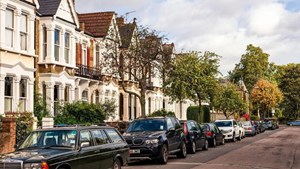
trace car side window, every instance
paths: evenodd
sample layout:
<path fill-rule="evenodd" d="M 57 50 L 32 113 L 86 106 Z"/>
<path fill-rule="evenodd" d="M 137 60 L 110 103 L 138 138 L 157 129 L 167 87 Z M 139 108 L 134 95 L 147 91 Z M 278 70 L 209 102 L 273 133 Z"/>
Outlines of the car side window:
<path fill-rule="evenodd" d="M 105 129 L 106 132 L 110 138 L 113 143 L 124 142 L 123 138 L 118 134 L 120 133 L 118 133 L 113 129 Z"/>
<path fill-rule="evenodd" d="M 190 122 L 191 128 L 193 130 L 197 130 L 196 125 L 192 122 Z"/>
<path fill-rule="evenodd" d="M 102 133 L 101 130 L 91 130 L 92 133 L 95 139 L 96 143 L 96 145 L 98 145 L 107 144 L 109 140 L 108 139 L 106 135 L 103 135 L 106 133 Z"/>
<path fill-rule="evenodd" d="M 181 128 L 180 122 L 175 118 L 171 118 L 171 120 L 173 123 L 174 125 L 175 123 L 175 129 Z"/>
<path fill-rule="evenodd" d="M 167 122 L 167 126 L 168 130 L 173 127 L 175 127 L 170 118 L 167 118 L 166 121 Z"/>
<path fill-rule="evenodd" d="M 233 125 L 237 125 L 236 121 L 233 121 Z"/>
<path fill-rule="evenodd" d="M 84 130 L 80 132 L 80 144 L 84 143 L 88 143 L 89 144 L 84 146 L 86 147 L 91 146 L 93 146 L 93 142 L 89 131 L 88 130 Z"/>

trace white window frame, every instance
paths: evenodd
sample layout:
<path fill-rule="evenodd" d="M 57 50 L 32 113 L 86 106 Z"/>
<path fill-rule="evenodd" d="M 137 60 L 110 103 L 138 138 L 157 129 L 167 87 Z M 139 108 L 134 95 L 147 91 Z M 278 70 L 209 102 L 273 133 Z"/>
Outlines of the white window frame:
<path fill-rule="evenodd" d="M 88 58 L 87 53 L 87 43 L 84 42 L 82 45 L 82 65 L 88 66 L 87 65 L 87 61 L 88 60 L 87 56 Z"/>
<path fill-rule="evenodd" d="M 43 27 L 43 59 L 45 60 L 47 56 L 47 28 L 45 27 Z"/>
<path fill-rule="evenodd" d="M 65 63 L 69 64 L 70 62 L 70 39 L 71 41 L 70 36 L 71 36 L 70 32 L 65 32 L 64 37 L 65 44 L 64 49 L 64 51 Z"/>
<path fill-rule="evenodd" d="M 20 91 L 19 96 L 19 109 L 21 112 L 25 112 L 26 110 L 26 103 L 28 91 L 28 80 L 23 78 L 22 78 L 19 83 L 19 93 Z M 23 90 L 23 85 L 25 85 L 24 90 L 23 92 L 22 88 Z M 24 91 L 24 96 L 23 94 Z M 25 83 L 22 83 L 23 82 Z"/>
<path fill-rule="evenodd" d="M 20 49 L 26 51 L 28 48 L 28 22 L 29 24 L 28 19 L 28 14 L 24 13 L 22 13 L 20 17 Z M 25 17 L 25 25 L 22 25 L 22 18 Z M 23 29 L 25 30 L 22 30 Z"/>
<path fill-rule="evenodd" d="M 99 67 L 100 66 L 99 62 L 100 64 L 100 45 L 96 44 L 95 51 L 96 63 L 96 67 Z"/>
<path fill-rule="evenodd" d="M 12 110 L 13 97 L 14 93 L 14 80 L 12 76 L 6 76 L 4 81 L 4 99 L 5 103 L 4 104 L 4 108 L 5 112 L 11 112 Z M 10 93 L 9 95 L 5 94 L 7 93 L 6 90 L 7 90 L 6 87 L 7 80 L 6 80 L 7 78 L 11 78 L 9 79 L 11 84 L 10 85 Z M 7 107 L 8 106 L 10 107 Z"/>
<path fill-rule="evenodd" d="M 61 30 L 57 28 L 55 28 L 54 31 L 54 55 L 55 61 L 59 61 L 60 55 L 60 50 L 61 40 L 60 33 L 61 35 Z M 57 40 L 55 39 L 58 38 Z"/>
<path fill-rule="evenodd" d="M 5 23 L 6 21 L 5 26 L 5 37 L 6 39 L 5 38 L 6 44 L 7 46 L 12 48 L 14 45 L 14 28 L 15 24 L 14 26 L 15 17 L 14 13 L 15 13 L 14 9 L 8 7 L 7 9 L 6 7 L 5 13 L 6 17 L 4 18 L 6 19 Z M 6 24 L 8 23 L 7 13 L 8 11 L 11 12 L 12 16 L 10 25 Z M 10 40 L 8 39 L 8 35 L 11 35 Z"/>

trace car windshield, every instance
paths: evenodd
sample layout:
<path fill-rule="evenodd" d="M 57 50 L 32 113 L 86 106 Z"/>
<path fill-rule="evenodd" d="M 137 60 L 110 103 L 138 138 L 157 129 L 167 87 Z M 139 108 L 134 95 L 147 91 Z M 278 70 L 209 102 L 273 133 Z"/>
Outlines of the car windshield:
<path fill-rule="evenodd" d="M 249 121 L 244 121 L 243 124 L 245 126 L 251 126 L 251 122 Z"/>
<path fill-rule="evenodd" d="M 20 149 L 39 148 L 49 148 L 53 147 L 58 148 L 74 148 L 76 143 L 76 139 L 77 131 L 75 130 L 48 130 L 46 131 L 35 131 L 31 133 L 21 145 L 19 148 Z"/>
<path fill-rule="evenodd" d="M 132 122 L 129 126 L 127 130 L 127 132 L 146 131 L 161 131 L 166 129 L 166 126 L 163 124 L 165 124 L 164 119 L 144 119 L 142 120 L 137 120 Z"/>
<path fill-rule="evenodd" d="M 215 124 L 216 126 L 221 127 L 232 127 L 232 122 L 230 121 L 216 121 Z"/>

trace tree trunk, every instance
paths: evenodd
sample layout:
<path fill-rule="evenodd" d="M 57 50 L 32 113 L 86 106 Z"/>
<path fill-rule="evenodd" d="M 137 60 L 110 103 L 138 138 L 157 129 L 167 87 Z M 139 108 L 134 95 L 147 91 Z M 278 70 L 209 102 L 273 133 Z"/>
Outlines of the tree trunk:
<path fill-rule="evenodd" d="M 140 99 L 141 111 L 141 117 L 146 117 L 146 112 L 145 114 L 146 106 L 146 91 L 142 90 L 141 91 Z M 150 111 L 149 113 L 151 113 Z"/>
<path fill-rule="evenodd" d="M 200 124 L 202 119 L 201 118 L 201 113 L 202 107 L 201 102 L 201 98 L 199 98 L 198 105 L 199 105 L 199 109 L 198 114 L 199 114 L 198 119 L 198 121 Z"/>
<path fill-rule="evenodd" d="M 182 102 L 181 99 L 179 105 L 180 103 L 180 110 L 179 115 L 180 117 L 178 118 L 182 119 L 182 108 L 183 110 L 182 106 Z"/>

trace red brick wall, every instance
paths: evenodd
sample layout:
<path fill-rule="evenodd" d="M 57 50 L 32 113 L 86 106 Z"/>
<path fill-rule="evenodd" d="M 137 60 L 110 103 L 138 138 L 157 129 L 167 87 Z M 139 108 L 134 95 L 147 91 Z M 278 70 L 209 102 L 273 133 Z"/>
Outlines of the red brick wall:
<path fill-rule="evenodd" d="M 2 132 L 0 132 L 0 154 L 2 154 L 12 152 L 16 149 L 14 147 L 16 143 L 16 118 L 4 117 L 2 119 Z"/>

